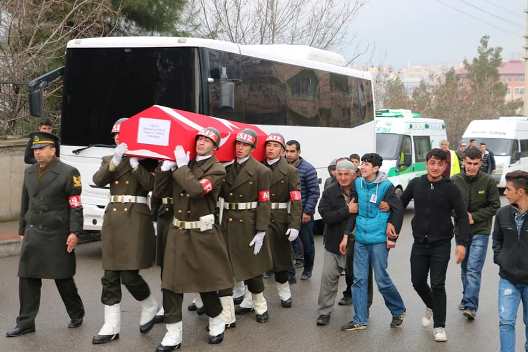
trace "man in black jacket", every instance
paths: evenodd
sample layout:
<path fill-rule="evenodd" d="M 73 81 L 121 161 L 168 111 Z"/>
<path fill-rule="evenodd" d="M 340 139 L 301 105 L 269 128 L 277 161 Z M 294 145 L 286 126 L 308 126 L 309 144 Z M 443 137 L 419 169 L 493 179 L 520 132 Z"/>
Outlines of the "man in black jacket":
<path fill-rule="evenodd" d="M 318 300 L 318 312 L 317 325 L 323 326 L 328 324 L 332 313 L 337 293 L 340 274 L 345 268 L 346 264 L 346 252 L 349 236 L 352 236 L 355 220 L 355 210 L 349 207 L 349 203 L 354 203 L 357 198 L 357 193 L 355 192 L 354 183 L 356 176 L 357 167 L 348 160 L 340 160 L 336 166 L 336 182 L 329 186 L 323 193 L 318 209 L 326 226 L 324 236 L 324 261 L 319 295 Z"/>
<path fill-rule="evenodd" d="M 468 215 L 471 232 L 471 237 L 467 248 L 467 252 L 461 268 L 461 278 L 463 286 L 463 296 L 459 308 L 467 319 L 471 321 L 475 319 L 478 308 L 482 269 L 485 261 L 491 229 L 492 219 L 500 205 L 499 193 L 494 179 L 489 175 L 479 170 L 481 165 L 481 150 L 472 147 L 466 149 L 464 153 L 464 171 L 460 174 L 454 175 L 451 179 L 460 190 Z"/>
<path fill-rule="evenodd" d="M 499 275 L 500 275 L 498 295 L 499 307 L 500 351 L 516 351 L 515 344 L 516 340 L 515 327 L 518 308 L 521 299 L 523 304 L 526 340 L 528 340 L 528 334 L 526 328 L 526 318 L 528 314 L 528 256 L 528 223 L 526 215 L 528 211 L 528 173 L 523 171 L 516 171 L 506 174 L 506 186 L 504 194 L 511 204 L 499 209 L 496 216 L 493 233 L 493 241 L 494 261 L 500 268 Z"/>
<path fill-rule="evenodd" d="M 38 132 L 34 132 L 29 135 L 29 139 L 25 149 L 24 162 L 27 164 L 35 164 L 36 162 L 33 151 L 32 147 L 33 143 L 33 137 L 40 132 L 47 133 L 51 134 L 53 130 L 53 126 L 51 120 L 46 118 L 39 122 Z M 61 155 L 59 149 L 59 144 L 57 144 L 57 156 Z"/>
<path fill-rule="evenodd" d="M 411 278 L 413 286 L 427 307 L 422 322 L 423 326 L 430 326 L 432 317 L 434 320 L 433 339 L 438 342 L 447 341 L 447 336 L 445 331 L 446 305 L 445 279 L 449 260 L 454 227 L 451 218 L 454 209 L 455 212 L 455 221 L 457 226 L 455 258 L 457 263 L 461 263 L 465 256 L 465 246 L 468 242 L 470 231 L 466 209 L 459 190 L 449 179 L 442 176 L 447 164 L 448 153 L 436 147 L 428 153 L 426 157 L 428 174 L 412 179 L 400 198 L 405 208 L 413 198 L 414 200 L 415 215 L 412 220 L 412 228 L 414 240 L 411 255 Z M 430 273 L 431 287 L 426 283 Z"/>

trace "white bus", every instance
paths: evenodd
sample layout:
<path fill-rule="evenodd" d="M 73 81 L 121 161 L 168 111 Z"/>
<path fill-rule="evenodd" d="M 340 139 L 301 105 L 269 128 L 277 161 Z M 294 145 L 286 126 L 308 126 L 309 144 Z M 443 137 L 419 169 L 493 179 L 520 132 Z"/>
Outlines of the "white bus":
<path fill-rule="evenodd" d="M 463 141 L 468 142 L 472 139 L 476 140 L 477 144 L 481 143 L 486 143 L 488 149 L 494 153 L 496 165 L 496 169 L 491 174 L 498 183 L 499 188 L 505 188 L 505 181 L 504 177 L 506 172 L 526 168 L 526 161 L 522 159 L 528 156 L 528 117 L 513 116 L 511 117 L 500 117 L 499 119 L 481 120 L 474 120 L 470 122 L 463 135 Z"/>
<path fill-rule="evenodd" d="M 303 46 L 289 45 L 241 45 L 228 42 L 191 38 L 163 37 L 109 37 L 72 40 L 67 44 L 65 66 L 30 82 L 30 98 L 32 114 L 38 116 L 41 111 L 42 89 L 52 80 L 62 75 L 64 84 L 60 135 L 62 143 L 60 159 L 80 169 L 83 181 L 84 230 L 100 230 L 109 190 L 94 187 L 91 177 L 99 166 L 101 157 L 112 153 L 111 126 L 118 118 L 131 116 L 154 104 L 255 124 L 267 132 L 282 132 L 287 140 L 294 139 L 300 142 L 303 156 L 317 168 L 321 182 L 328 176 L 327 167 L 332 159 L 354 153 L 361 154 L 375 150 L 374 104 L 372 81 L 369 73 L 348 68 L 343 57 L 335 53 Z"/>
<path fill-rule="evenodd" d="M 385 172 L 399 194 L 404 190 L 411 179 L 426 173 L 426 155 L 432 148 L 439 147 L 441 141 L 447 139 L 446 126 L 444 120 L 429 118 L 424 118 L 418 113 L 403 109 L 385 109 L 376 111 L 376 150 L 384 159 L 381 170 Z"/>

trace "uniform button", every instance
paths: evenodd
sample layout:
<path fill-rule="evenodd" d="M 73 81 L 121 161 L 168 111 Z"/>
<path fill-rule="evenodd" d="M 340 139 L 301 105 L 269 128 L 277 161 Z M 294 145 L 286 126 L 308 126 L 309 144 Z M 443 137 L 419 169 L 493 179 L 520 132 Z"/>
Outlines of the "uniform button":
<path fill-rule="evenodd" d="M 271 220 L 272 223 L 274 223 L 274 220 Z"/>
<path fill-rule="evenodd" d="M 181 193 L 178 195 L 183 196 L 184 196 L 184 193 Z"/>
<path fill-rule="evenodd" d="M 190 195 L 188 194 L 186 194 L 186 197 L 190 197 Z"/>
<path fill-rule="evenodd" d="M 129 184 L 129 181 L 127 180 L 126 179 L 125 184 Z"/>
<path fill-rule="evenodd" d="M 251 181 L 248 183 L 251 185 L 254 183 Z"/>
<path fill-rule="evenodd" d="M 230 222 L 234 219 L 231 218 L 229 218 L 228 221 Z"/>
<path fill-rule="evenodd" d="M 116 211 L 118 210 L 115 208 L 113 208 L 114 213 Z"/>
<path fill-rule="evenodd" d="M 191 214 L 191 211 L 189 210 L 186 212 L 189 214 Z"/>
<path fill-rule="evenodd" d="M 178 213 L 182 213 L 182 210 L 178 210 Z"/>
<path fill-rule="evenodd" d="M 233 193 L 229 193 L 230 196 L 233 196 Z"/>
<path fill-rule="evenodd" d="M 243 198 L 245 196 L 241 194 L 241 195 L 238 196 L 241 198 Z"/>
<path fill-rule="evenodd" d="M 124 208 L 125 213 L 128 209 L 126 208 Z"/>
<path fill-rule="evenodd" d="M 243 219 L 238 220 L 241 222 L 239 223 L 243 223 Z"/>
<path fill-rule="evenodd" d="M 118 184 L 119 184 L 119 180 L 118 182 L 117 180 L 113 183 Z"/>

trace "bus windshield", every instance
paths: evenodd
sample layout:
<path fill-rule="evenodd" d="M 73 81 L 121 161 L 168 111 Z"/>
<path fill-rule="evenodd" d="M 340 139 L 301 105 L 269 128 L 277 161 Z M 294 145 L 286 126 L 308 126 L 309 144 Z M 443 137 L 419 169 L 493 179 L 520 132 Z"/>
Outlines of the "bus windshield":
<path fill-rule="evenodd" d="M 512 148 L 514 140 L 510 139 L 498 138 L 475 138 L 477 145 L 481 143 L 485 143 L 488 150 L 492 152 L 497 156 L 511 156 Z"/>
<path fill-rule="evenodd" d="M 401 141 L 401 135 L 388 133 L 376 133 L 376 152 L 381 155 L 384 160 L 393 160 L 398 159 Z"/>
<path fill-rule="evenodd" d="M 157 104 L 190 111 L 194 111 L 197 103 L 194 74 L 196 48 L 79 48 L 68 49 L 64 77 L 63 107 L 61 121 L 61 138 L 64 145 L 114 144 L 110 132 L 113 122 L 122 117 L 129 117 L 153 105 Z"/>

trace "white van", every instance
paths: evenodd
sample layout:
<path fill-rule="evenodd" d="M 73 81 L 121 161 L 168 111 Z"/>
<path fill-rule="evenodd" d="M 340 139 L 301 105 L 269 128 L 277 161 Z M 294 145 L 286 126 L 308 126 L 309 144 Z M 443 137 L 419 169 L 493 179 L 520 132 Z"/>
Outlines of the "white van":
<path fill-rule="evenodd" d="M 420 114 L 405 109 L 385 109 L 376 111 L 376 150 L 383 158 L 383 164 L 381 170 L 387 173 L 389 179 L 396 188 L 397 193 L 402 192 L 412 178 L 426 173 L 426 155 L 433 147 L 439 147 L 441 141 L 447 139 L 446 126 L 443 120 L 430 118 L 422 118 Z"/>
<path fill-rule="evenodd" d="M 485 120 L 475 120 L 470 123 L 463 135 L 463 139 L 466 143 L 471 139 L 475 139 L 478 146 L 481 142 L 486 143 L 488 150 L 492 151 L 495 157 L 496 169 L 491 174 L 498 183 L 499 188 L 504 188 L 505 184 L 504 175 L 508 172 L 520 169 L 528 171 L 526 161 L 520 160 L 528 156 L 528 117 L 512 116 L 514 117 L 500 117 L 499 119 Z"/>

